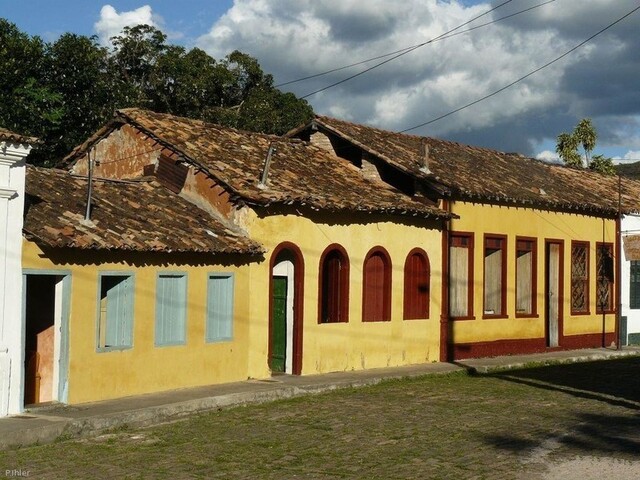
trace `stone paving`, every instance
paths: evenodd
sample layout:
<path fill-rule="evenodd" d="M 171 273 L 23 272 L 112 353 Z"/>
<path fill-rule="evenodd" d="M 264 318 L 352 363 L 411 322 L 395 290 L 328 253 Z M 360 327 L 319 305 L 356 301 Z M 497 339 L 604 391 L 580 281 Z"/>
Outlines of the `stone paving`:
<path fill-rule="evenodd" d="M 279 479 L 301 478 L 322 479 L 541 479 L 640 478 L 640 357 L 628 357 L 611 360 L 550 366 L 473 375 L 462 372 L 385 382 L 381 384 L 199 414 L 176 422 L 145 429 L 123 428 L 95 437 L 0 452 L 0 476 L 7 471 L 28 471 L 31 478 L 73 479 L 78 478 L 170 478 Z"/>

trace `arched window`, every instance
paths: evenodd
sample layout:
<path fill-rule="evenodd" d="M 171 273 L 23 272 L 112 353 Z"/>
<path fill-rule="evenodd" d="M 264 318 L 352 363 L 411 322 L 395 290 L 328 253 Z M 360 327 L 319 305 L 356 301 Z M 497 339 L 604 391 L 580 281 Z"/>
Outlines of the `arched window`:
<path fill-rule="evenodd" d="M 427 254 L 422 249 L 416 248 L 409 252 L 405 262 L 404 271 L 404 319 L 425 319 L 429 317 L 430 281 L 430 267 Z"/>
<path fill-rule="evenodd" d="M 381 247 L 375 247 L 369 251 L 365 259 L 363 269 L 363 321 L 367 322 L 382 321 L 389 321 L 391 318 L 391 262 L 387 251 Z"/>
<path fill-rule="evenodd" d="M 320 260 L 319 271 L 320 276 L 319 281 L 319 323 L 331 323 L 348 322 L 349 267 L 349 261 L 348 256 L 343 247 L 337 244 L 331 244 L 323 253 Z"/>

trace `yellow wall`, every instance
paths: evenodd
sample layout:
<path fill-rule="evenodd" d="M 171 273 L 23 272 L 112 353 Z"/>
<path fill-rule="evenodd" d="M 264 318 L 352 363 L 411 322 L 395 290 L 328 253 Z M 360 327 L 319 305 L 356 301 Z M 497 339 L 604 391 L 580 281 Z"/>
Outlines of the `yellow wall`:
<path fill-rule="evenodd" d="M 78 403 L 192 386 L 229 382 L 246 379 L 249 374 L 247 369 L 249 303 L 246 293 L 249 285 L 249 266 L 206 265 L 205 259 L 220 259 L 220 256 L 188 257 L 157 254 L 101 254 L 97 252 L 61 251 L 44 253 L 33 243 L 25 241 L 23 248 L 23 269 L 71 271 L 71 288 L 69 334 L 69 346 L 68 403 Z M 135 273 L 135 291 L 133 345 L 132 349 L 103 352 L 96 351 L 96 339 L 98 274 L 105 271 L 119 271 Z M 157 274 L 163 271 L 187 272 L 188 296 L 186 345 L 154 347 L 156 284 Z M 235 296 L 233 340 L 228 342 L 205 343 L 206 274 L 215 272 L 233 272 L 235 276 Z M 166 262 L 173 258 L 177 263 Z"/>
<path fill-rule="evenodd" d="M 461 217 L 451 221 L 451 231 L 474 232 L 474 320 L 459 320 L 454 322 L 453 335 L 455 343 L 469 343 L 491 341 L 502 339 L 518 339 L 545 338 L 545 239 L 564 239 L 564 283 L 563 321 L 565 335 L 593 334 L 602 333 L 602 314 L 596 314 L 596 242 L 609 242 L 615 245 L 615 220 L 602 219 L 579 214 L 557 213 L 534 209 L 487 205 L 464 202 L 452 202 L 452 212 Z M 483 319 L 483 248 L 484 234 L 507 234 L 507 319 Z M 515 318 L 515 258 L 516 236 L 537 237 L 537 318 Z M 570 303 L 571 281 L 571 240 L 589 241 L 590 296 L 590 315 L 571 315 Z M 607 314 L 606 319 L 606 332 L 614 332 L 615 314 Z"/>
<path fill-rule="evenodd" d="M 252 265 L 251 292 L 268 292 L 269 260 L 275 247 L 285 240 L 296 244 L 303 253 L 305 266 L 304 293 L 303 374 L 350 370 L 437 361 L 439 357 L 439 336 L 441 292 L 441 233 L 436 222 L 424 220 L 420 223 L 404 224 L 401 216 L 388 217 L 347 214 L 288 215 L 276 214 L 260 218 L 251 210 L 246 210 L 242 222 L 252 238 L 264 245 L 267 250 L 264 262 Z M 318 324 L 319 260 L 325 248 L 336 242 L 347 251 L 350 263 L 349 323 Z M 389 253 L 392 264 L 392 295 L 391 322 L 362 322 L 362 269 L 365 256 L 373 246 L 383 246 Z M 404 263 L 407 255 L 414 247 L 420 247 L 428 253 L 431 270 L 430 318 L 421 320 L 403 320 Z M 267 364 L 268 348 L 268 295 L 252 295 L 251 312 L 252 320 L 250 370 L 259 376 L 267 376 L 269 372 Z"/>

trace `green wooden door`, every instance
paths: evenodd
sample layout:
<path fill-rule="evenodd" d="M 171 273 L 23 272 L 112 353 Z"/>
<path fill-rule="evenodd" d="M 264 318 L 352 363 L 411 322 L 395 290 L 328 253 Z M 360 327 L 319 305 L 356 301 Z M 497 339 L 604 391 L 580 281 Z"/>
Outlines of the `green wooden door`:
<path fill-rule="evenodd" d="M 287 277 L 281 276 L 273 276 L 273 309 L 272 340 L 270 365 L 272 372 L 285 372 L 286 342 L 286 318 L 287 296 Z"/>

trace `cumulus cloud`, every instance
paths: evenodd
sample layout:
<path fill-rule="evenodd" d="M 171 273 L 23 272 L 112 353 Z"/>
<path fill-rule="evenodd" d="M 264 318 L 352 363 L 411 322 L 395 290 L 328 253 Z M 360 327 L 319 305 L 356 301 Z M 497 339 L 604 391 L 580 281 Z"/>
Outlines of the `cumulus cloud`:
<path fill-rule="evenodd" d="M 536 158 L 547 162 L 556 163 L 560 163 L 561 161 L 557 153 L 549 150 L 544 150 L 536 155 Z"/>
<path fill-rule="evenodd" d="M 153 13 L 152 8 L 148 5 L 143 6 L 131 11 L 117 12 L 115 8 L 110 5 L 104 5 L 100 12 L 100 18 L 94 25 L 94 29 L 103 45 L 109 44 L 109 39 L 121 33 L 124 27 L 145 24 L 160 28 L 162 27 L 163 22 L 161 17 Z"/>
<path fill-rule="evenodd" d="M 399 131 L 444 115 L 499 89 L 553 59 L 637 6 L 635 0 L 593 0 L 579 3 L 558 1 L 504 21 L 429 44 L 343 84 L 308 97 L 316 112 Z M 209 32 L 199 38 L 197 44 L 218 59 L 237 49 L 257 57 L 265 71 L 273 74 L 277 83 L 311 75 L 430 40 L 491 9 L 490 3 L 469 4 L 461 1 L 407 0 L 401 3 L 382 0 L 279 0 L 235 0 L 233 6 L 213 24 Z M 569 56 L 490 99 L 413 132 L 533 155 L 535 146 L 561 132 L 570 131 L 581 117 L 592 117 L 599 133 L 599 146 L 614 145 L 623 146 L 627 140 L 638 137 L 637 117 L 640 113 L 640 92 L 634 84 L 640 73 L 640 38 L 635 30 L 640 11 Z M 373 65 L 376 61 L 282 87 L 302 96 Z M 509 4 L 471 24 L 478 25 L 540 3 L 536 0 Z"/>

